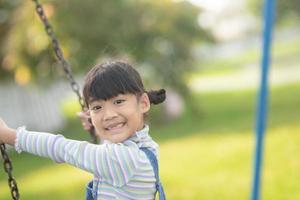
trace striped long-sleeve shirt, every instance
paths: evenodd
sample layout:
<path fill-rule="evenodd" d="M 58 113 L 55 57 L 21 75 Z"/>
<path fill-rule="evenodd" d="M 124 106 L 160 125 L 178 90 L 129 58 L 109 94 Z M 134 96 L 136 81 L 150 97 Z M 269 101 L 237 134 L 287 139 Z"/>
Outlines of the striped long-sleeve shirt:
<path fill-rule="evenodd" d="M 112 143 L 105 141 L 101 144 L 93 144 L 83 141 L 79 141 L 67 139 L 61 135 L 57 135 L 46 133 L 29 131 L 22 127 L 17 129 L 17 137 L 15 143 L 15 150 L 20 153 L 23 151 L 40 156 L 50 158 L 56 162 L 69 164 L 87 171 L 94 175 L 93 183 L 94 191 L 97 191 L 97 199 L 137 199 L 141 200 L 148 199 L 154 199 L 155 190 L 155 176 L 150 162 L 144 153 L 138 148 L 143 147 L 147 147 L 153 150 L 156 155 L 158 154 L 158 146 L 148 134 L 149 127 L 145 125 L 145 128 L 135 133 L 132 137 L 121 143 Z"/>

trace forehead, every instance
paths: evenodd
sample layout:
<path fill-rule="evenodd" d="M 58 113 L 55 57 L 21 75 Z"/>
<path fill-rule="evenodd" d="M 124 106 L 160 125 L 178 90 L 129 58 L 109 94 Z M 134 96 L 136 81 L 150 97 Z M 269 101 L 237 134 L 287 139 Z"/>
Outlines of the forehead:
<path fill-rule="evenodd" d="M 110 98 L 105 100 L 103 99 L 96 99 L 90 98 L 89 103 L 90 105 L 94 103 L 101 103 L 114 100 L 120 98 L 124 98 L 129 99 L 136 98 L 136 95 L 135 94 L 127 93 L 125 94 L 119 94 Z"/>

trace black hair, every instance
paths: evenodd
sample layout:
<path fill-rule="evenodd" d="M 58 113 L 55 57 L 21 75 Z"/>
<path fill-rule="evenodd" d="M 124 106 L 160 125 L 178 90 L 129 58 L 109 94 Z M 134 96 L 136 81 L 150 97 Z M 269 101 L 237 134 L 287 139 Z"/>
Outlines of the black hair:
<path fill-rule="evenodd" d="M 107 100 L 120 94 L 124 94 L 129 93 L 134 94 L 139 97 L 146 92 L 149 98 L 151 104 L 157 104 L 161 103 L 165 100 L 166 96 L 166 91 L 163 89 L 157 90 L 145 91 L 143 83 L 139 74 L 131 65 L 125 62 L 117 61 L 113 61 L 96 65 L 86 74 L 83 90 L 83 95 L 85 103 L 87 107 L 91 101 L 98 100 Z"/>

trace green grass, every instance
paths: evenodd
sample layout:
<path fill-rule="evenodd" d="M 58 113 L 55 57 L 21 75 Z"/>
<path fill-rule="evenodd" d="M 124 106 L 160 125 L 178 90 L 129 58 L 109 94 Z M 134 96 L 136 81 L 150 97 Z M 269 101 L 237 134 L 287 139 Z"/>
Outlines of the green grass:
<path fill-rule="evenodd" d="M 256 92 L 251 91 L 244 91 L 217 93 L 196 94 L 194 100 L 198 102 L 201 110 L 200 116 L 195 117 L 192 110 L 188 108 L 180 120 L 162 125 L 152 124 L 151 134 L 160 144 L 161 149 L 160 163 L 161 175 L 168 198 L 174 200 L 190 199 L 215 200 L 238 200 L 249 199 L 252 177 L 252 166 L 254 142 L 254 135 L 253 131 L 255 115 Z M 262 185 L 262 196 L 264 200 L 300 199 L 299 187 L 300 183 L 300 133 L 300 110 L 298 109 L 300 101 L 300 83 L 271 89 L 270 95 L 269 117 L 265 148 Z M 25 153 L 18 155 L 12 152 L 11 156 L 14 166 L 14 173 L 17 178 L 21 194 L 21 199 L 25 200 L 40 199 L 65 199 L 84 199 L 84 186 L 91 176 L 86 173 L 72 167 L 63 164 L 57 165 L 47 159 L 34 157 Z M 88 138 L 76 120 L 71 120 L 65 130 L 61 131 L 68 137 L 82 139 Z M 0 200 L 10 199 L 5 173 L 1 170 L 0 177 Z"/>
<path fill-rule="evenodd" d="M 192 136 L 170 142 L 162 146 L 161 168 L 162 172 L 162 177 L 166 186 L 166 191 L 170 199 L 229 199 L 249 199 L 251 181 L 253 149 L 254 144 L 251 132 L 232 132 L 227 134 L 207 133 Z M 300 136 L 297 132 L 300 126 L 288 126 L 280 128 L 270 129 L 266 139 L 266 152 L 264 161 L 263 192 L 263 199 L 275 200 L 288 199 L 298 199 L 300 196 L 299 188 L 300 178 L 299 172 L 300 166 L 300 161 L 297 156 L 300 152 L 299 141 L 300 143 Z"/>

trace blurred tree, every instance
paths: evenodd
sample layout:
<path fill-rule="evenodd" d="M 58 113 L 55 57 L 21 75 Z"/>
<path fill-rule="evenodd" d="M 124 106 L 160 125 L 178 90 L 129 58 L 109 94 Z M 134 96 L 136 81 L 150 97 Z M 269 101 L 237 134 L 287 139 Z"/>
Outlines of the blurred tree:
<path fill-rule="evenodd" d="M 110 57 L 127 57 L 138 66 L 142 66 L 149 76 L 148 82 L 163 84 L 174 88 L 187 99 L 189 99 L 189 91 L 185 82 L 185 75 L 192 70 L 193 62 L 192 50 L 195 44 L 211 40 L 211 35 L 200 27 L 197 20 L 200 9 L 185 1 L 176 2 L 171 0 L 145 0 L 141 1 L 133 0 L 104 1 L 88 0 L 84 1 L 78 0 L 52 0 L 43 5 L 62 44 L 63 49 L 75 72 L 86 72 L 98 59 Z M 13 69 L 15 80 L 21 83 L 27 82 L 19 79 L 15 72 L 26 73 L 30 72 L 29 81 L 33 78 L 45 78 L 57 73 L 57 68 L 53 67 L 56 63 L 52 55 L 48 40 L 41 24 L 35 15 L 33 5 L 26 1 L 19 4 L 10 18 L 15 22 L 14 27 L 9 30 L 9 36 L 4 46 L 5 56 L 2 60 L 1 71 L 8 69 Z"/>
<path fill-rule="evenodd" d="M 5 34 L 2 34 L 0 39 L 1 41 L 0 51 L 2 56 L 0 61 L 1 65 L 0 70 L 0 79 L 14 79 L 19 84 L 26 84 L 31 81 L 36 77 L 43 79 L 47 77 L 52 78 L 56 73 L 58 69 L 50 66 L 55 62 L 55 58 L 53 56 L 52 50 L 49 45 L 49 41 L 42 26 L 35 13 L 34 7 L 32 2 L 13 0 L 14 1 L 5 0 L 7 6 L 3 6 L 8 13 L 6 25 L 8 24 L 5 28 Z"/>
<path fill-rule="evenodd" d="M 7 38 L 9 34 L 9 30 L 10 30 L 13 24 L 13 21 L 10 17 L 13 11 L 17 6 L 19 2 L 19 0 L 2 0 L 0 4 L 0 60 L 2 63 L 0 72 L 1 72 L 0 76 L 2 77 L 0 78 L 6 77 L 12 69 L 13 68 L 8 68 L 11 66 L 9 65 L 4 65 L 3 67 L 3 62 L 9 62 L 8 57 L 5 60 L 6 51 L 4 43 Z"/>
<path fill-rule="evenodd" d="M 56 2 L 57 13 L 56 17 L 59 27 L 64 29 L 63 35 L 64 41 L 69 41 L 72 51 L 70 57 L 77 61 L 82 70 L 86 71 L 91 65 L 90 63 L 95 61 L 95 58 L 125 55 L 143 66 L 150 75 L 151 82 L 160 83 L 173 87 L 187 98 L 189 97 L 187 85 L 184 80 L 184 75 L 192 69 L 193 63 L 193 59 L 191 51 L 196 42 L 207 41 L 210 37 L 208 33 L 201 29 L 197 20 L 200 9 L 184 1 L 176 3 L 170 0 L 158 1 L 149 0 L 137 1 L 130 0 L 116 1 L 96 1 L 90 0 L 84 1 L 76 0 L 71 2 L 70 1 Z"/>
<path fill-rule="evenodd" d="M 300 5 L 299 0 L 286 0 L 282 1 L 278 0 L 276 2 L 276 23 L 278 23 L 280 25 L 285 25 L 289 23 L 290 21 L 294 22 L 298 22 L 300 18 Z M 257 16 L 261 16 L 263 4 L 263 1 L 257 0 L 253 0 L 255 1 L 248 1 L 249 6 L 253 13 Z"/>

